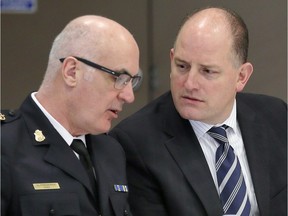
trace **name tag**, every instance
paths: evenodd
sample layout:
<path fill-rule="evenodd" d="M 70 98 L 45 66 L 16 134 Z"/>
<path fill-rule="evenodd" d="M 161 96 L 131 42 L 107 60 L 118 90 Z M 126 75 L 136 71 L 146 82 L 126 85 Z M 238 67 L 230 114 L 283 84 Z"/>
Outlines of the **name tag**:
<path fill-rule="evenodd" d="M 33 186 L 35 190 L 53 190 L 60 189 L 60 187 L 58 183 L 57 182 L 53 182 L 51 183 L 33 183 Z"/>

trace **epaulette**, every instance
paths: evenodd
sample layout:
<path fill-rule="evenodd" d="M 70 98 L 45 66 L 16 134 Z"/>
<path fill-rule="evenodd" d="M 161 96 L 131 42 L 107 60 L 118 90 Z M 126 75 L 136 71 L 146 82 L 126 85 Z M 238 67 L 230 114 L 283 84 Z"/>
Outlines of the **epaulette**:
<path fill-rule="evenodd" d="M 19 118 L 20 117 L 20 113 L 16 110 L 2 110 L 0 113 L 0 120 L 1 124 L 11 122 Z"/>

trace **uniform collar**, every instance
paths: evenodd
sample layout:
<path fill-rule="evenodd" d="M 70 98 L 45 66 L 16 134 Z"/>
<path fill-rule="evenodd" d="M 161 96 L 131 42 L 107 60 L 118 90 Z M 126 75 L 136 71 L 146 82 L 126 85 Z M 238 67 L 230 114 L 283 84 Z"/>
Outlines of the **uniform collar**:
<path fill-rule="evenodd" d="M 31 96 L 33 100 L 43 113 L 47 118 L 52 125 L 56 130 L 62 137 L 66 142 L 70 146 L 73 140 L 74 139 L 81 139 L 86 145 L 85 135 L 83 135 L 76 137 L 72 136 L 55 118 L 42 106 L 35 96 L 37 92 L 33 92 L 32 94 L 31 92 Z"/>

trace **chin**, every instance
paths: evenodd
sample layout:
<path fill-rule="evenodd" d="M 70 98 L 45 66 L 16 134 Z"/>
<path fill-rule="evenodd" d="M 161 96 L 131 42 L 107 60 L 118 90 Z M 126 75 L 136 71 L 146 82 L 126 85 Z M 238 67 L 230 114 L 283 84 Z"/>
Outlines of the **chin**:
<path fill-rule="evenodd" d="M 182 118 L 190 120 L 194 120 L 199 121 L 197 120 L 201 119 L 195 110 L 187 109 L 183 109 L 181 110 L 182 109 L 178 110 L 179 113 Z"/>
<path fill-rule="evenodd" d="M 111 124 L 107 125 L 106 127 L 106 124 L 104 128 L 102 124 L 101 127 L 94 128 L 94 130 L 90 133 L 93 135 L 97 135 L 101 134 L 106 133 L 110 130 L 111 126 Z"/>
<path fill-rule="evenodd" d="M 105 124 L 101 125 L 102 126 L 101 129 L 101 135 L 103 133 L 107 133 L 111 128 L 111 121 L 109 121 Z"/>

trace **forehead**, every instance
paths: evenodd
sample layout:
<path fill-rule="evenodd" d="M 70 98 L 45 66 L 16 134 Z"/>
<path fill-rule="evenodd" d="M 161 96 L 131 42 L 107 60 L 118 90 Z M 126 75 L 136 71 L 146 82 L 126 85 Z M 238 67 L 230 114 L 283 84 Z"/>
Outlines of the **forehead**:
<path fill-rule="evenodd" d="M 184 24 L 180 30 L 176 41 L 179 40 L 192 40 L 196 43 L 199 42 L 203 43 L 207 42 L 212 42 L 223 43 L 228 40 L 232 40 L 231 25 L 228 18 L 227 19 L 227 14 L 220 10 L 212 9 L 208 9 L 199 12 L 190 17 Z"/>
<path fill-rule="evenodd" d="M 198 54 L 198 55 L 202 54 L 225 53 L 231 51 L 233 41 L 231 34 L 227 25 L 221 25 L 216 23 L 212 20 L 207 18 L 203 18 L 199 19 L 192 19 L 187 21 L 183 26 L 177 37 L 174 48 L 176 53 L 180 52 L 187 52 L 187 54 Z"/>

